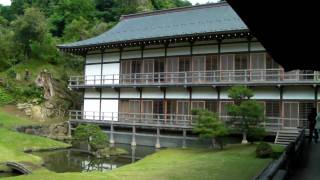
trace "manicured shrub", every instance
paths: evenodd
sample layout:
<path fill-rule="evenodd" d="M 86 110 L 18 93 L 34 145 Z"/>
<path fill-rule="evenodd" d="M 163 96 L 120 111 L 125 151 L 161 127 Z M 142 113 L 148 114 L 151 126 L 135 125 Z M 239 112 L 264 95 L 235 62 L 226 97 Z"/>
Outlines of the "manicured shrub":
<path fill-rule="evenodd" d="M 267 158 L 272 157 L 270 156 L 274 153 L 273 152 L 272 148 L 270 144 L 265 142 L 260 142 L 262 143 L 259 143 L 256 149 L 256 156 L 260 158 Z"/>
<path fill-rule="evenodd" d="M 80 141 L 84 141 L 88 143 L 91 149 L 91 150 L 96 151 L 99 149 L 103 149 L 107 147 L 108 145 L 108 139 L 107 135 L 103 132 L 99 126 L 91 124 L 86 125 L 82 124 L 76 128 L 74 132 L 74 136 L 75 140 Z"/>

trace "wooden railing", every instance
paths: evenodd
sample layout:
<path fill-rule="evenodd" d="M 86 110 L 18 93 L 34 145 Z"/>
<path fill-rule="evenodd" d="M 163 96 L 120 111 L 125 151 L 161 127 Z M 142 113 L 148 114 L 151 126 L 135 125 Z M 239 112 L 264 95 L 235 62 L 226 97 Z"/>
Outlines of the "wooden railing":
<path fill-rule="evenodd" d="M 289 173 L 300 163 L 302 163 L 298 161 L 300 160 L 303 152 L 304 147 L 305 133 L 305 129 L 302 129 L 299 136 L 298 137 L 295 141 L 290 143 L 280 157 L 276 160 L 270 163 L 259 175 L 254 178 L 254 180 L 269 180 L 274 179 L 275 176 L 278 176 L 278 179 L 284 179 L 287 175 Z"/>
<path fill-rule="evenodd" d="M 97 86 L 120 85 L 165 85 L 188 84 L 226 84 L 261 83 L 320 83 L 320 73 L 316 72 L 310 73 L 303 73 L 299 71 L 285 72 L 281 69 L 247 69 L 245 70 L 228 70 L 206 71 L 173 72 L 136 73 L 130 74 L 116 74 L 102 75 L 74 76 L 70 77 L 69 84 L 70 87 L 81 86 Z"/>
<path fill-rule="evenodd" d="M 182 127 L 191 128 L 195 125 L 196 121 L 196 115 L 162 114 L 136 113 L 127 113 L 105 112 L 93 112 L 73 110 L 69 112 L 69 120 L 84 121 L 102 123 L 109 123 L 127 125 L 142 125 L 149 126 L 172 127 Z M 267 117 L 261 124 L 266 130 L 274 132 L 284 127 L 284 121 L 296 121 L 298 122 L 297 126 L 303 127 L 307 127 L 307 120 L 305 119 L 291 118 L 271 117 Z M 221 116 L 219 117 L 223 122 L 228 122 L 232 118 L 229 116 Z"/>

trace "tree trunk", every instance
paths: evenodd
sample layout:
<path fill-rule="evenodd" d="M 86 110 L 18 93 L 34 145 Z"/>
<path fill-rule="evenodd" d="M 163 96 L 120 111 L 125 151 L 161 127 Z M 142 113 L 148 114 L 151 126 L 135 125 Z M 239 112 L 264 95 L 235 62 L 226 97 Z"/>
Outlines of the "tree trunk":
<path fill-rule="evenodd" d="M 247 138 L 247 134 L 248 133 L 244 132 L 243 132 L 242 136 L 243 134 L 242 144 L 247 144 L 248 143 Z"/>

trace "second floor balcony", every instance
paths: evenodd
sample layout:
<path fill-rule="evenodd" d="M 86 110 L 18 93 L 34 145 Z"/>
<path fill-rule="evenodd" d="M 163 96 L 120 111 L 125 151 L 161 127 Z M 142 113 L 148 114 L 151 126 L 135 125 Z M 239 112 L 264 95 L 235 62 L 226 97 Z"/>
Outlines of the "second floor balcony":
<path fill-rule="evenodd" d="M 246 69 L 244 70 L 228 70 L 206 71 L 171 72 L 136 73 L 128 74 L 116 74 L 100 75 L 78 76 L 74 76 L 70 77 L 69 85 L 71 88 L 92 87 L 118 87 L 161 86 L 221 86 L 243 84 L 251 85 L 280 84 L 320 84 L 320 72 L 298 71 L 284 72 L 283 69 Z"/>
<path fill-rule="evenodd" d="M 167 128 L 172 129 L 192 129 L 196 124 L 197 116 L 193 115 L 177 114 L 163 114 L 143 113 L 105 112 L 93 112 L 73 110 L 69 112 L 69 120 L 74 121 L 80 123 L 88 123 L 105 124 L 119 126 L 137 126 L 153 128 L 157 127 L 165 129 Z M 275 132 L 280 129 L 285 127 L 296 128 L 301 127 L 308 128 L 308 123 L 307 119 L 299 118 L 270 117 L 266 117 L 261 124 L 267 131 L 271 132 Z M 222 121 L 227 122 L 233 119 L 229 116 L 218 116 Z"/>

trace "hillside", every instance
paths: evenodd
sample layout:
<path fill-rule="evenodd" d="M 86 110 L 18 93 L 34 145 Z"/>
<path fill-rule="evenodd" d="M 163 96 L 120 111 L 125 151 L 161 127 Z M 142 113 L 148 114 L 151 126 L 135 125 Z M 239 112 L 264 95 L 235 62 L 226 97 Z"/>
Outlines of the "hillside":
<path fill-rule="evenodd" d="M 191 5 L 190 2 L 182 0 L 71 0 L 35 0 L 31 1 L 17 0 L 12 0 L 11 6 L 0 6 L 0 79 L 4 79 L 4 83 L 0 84 L 0 105 L 23 103 L 32 103 L 45 108 L 49 105 L 51 109 L 62 109 L 66 111 L 71 108 L 78 108 L 81 104 L 81 97 L 79 93 L 71 92 L 67 89 L 68 80 L 70 75 L 79 75 L 83 74 L 83 58 L 59 52 L 56 47 L 59 44 L 86 39 L 104 32 L 113 26 L 117 23 L 121 15 L 147 11 L 157 10 Z M 55 84 L 54 90 L 59 92 L 59 97 L 46 97 L 43 87 L 34 82 L 39 79 L 39 75 L 43 72 L 48 73 L 52 78 L 49 83 Z"/>

